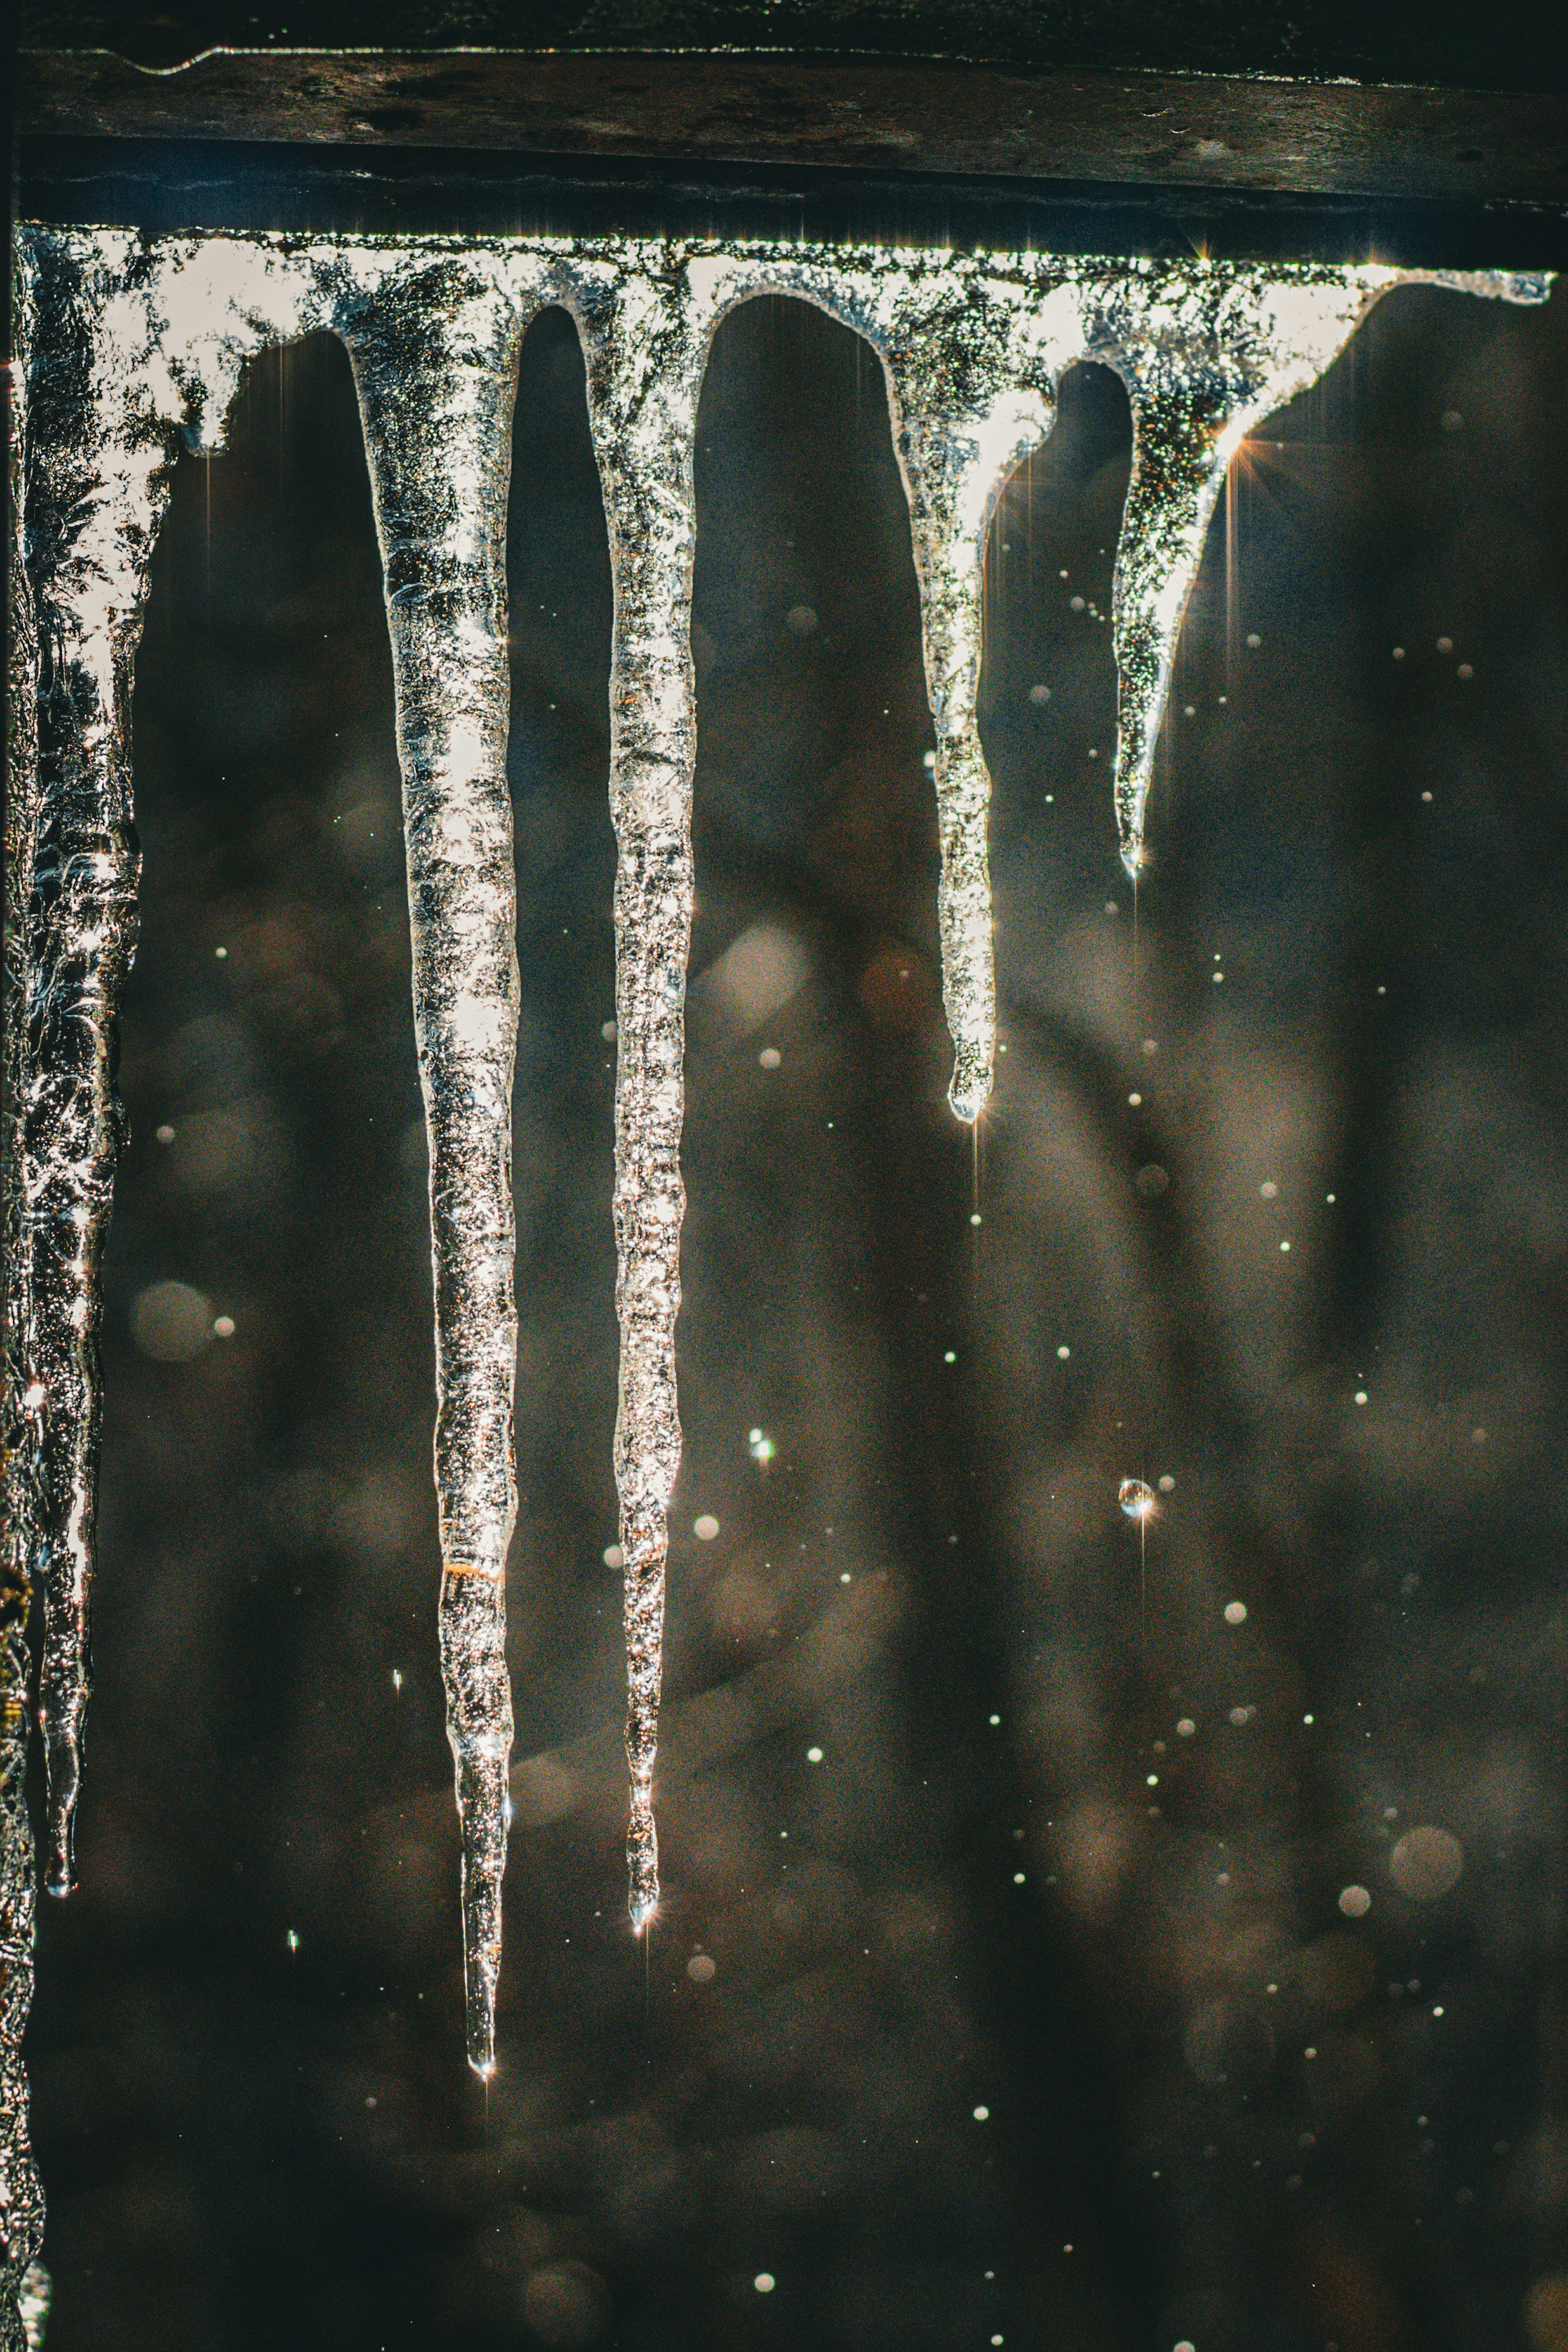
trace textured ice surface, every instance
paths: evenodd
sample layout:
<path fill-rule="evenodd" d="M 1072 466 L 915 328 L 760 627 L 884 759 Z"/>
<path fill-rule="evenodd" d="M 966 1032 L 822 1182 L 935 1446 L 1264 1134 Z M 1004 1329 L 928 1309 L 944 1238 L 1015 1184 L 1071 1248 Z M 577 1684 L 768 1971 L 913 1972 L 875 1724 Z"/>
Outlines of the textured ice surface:
<path fill-rule="evenodd" d="M 25 1613 L 42 1591 L 52 1885 L 67 1887 L 83 1710 L 99 1422 L 99 1268 L 120 1127 L 112 1090 L 116 1004 L 133 947 L 137 857 L 129 769 L 131 669 L 153 544 L 178 445 L 215 439 L 246 360 L 265 345 L 328 327 L 346 341 L 359 387 L 384 562 L 405 803 L 416 1040 L 430 1139 L 442 1567 L 440 1642 L 462 1826 L 469 2056 L 492 2064 L 512 1709 L 505 1660 L 505 1564 L 516 1511 L 512 1422 L 516 1342 L 509 1106 L 517 1004 L 502 552 L 513 394 L 520 334 L 540 306 L 563 302 L 580 328 L 614 570 L 611 801 L 617 835 L 616 1226 L 622 1359 L 615 1452 L 626 1581 L 631 1910 L 641 1926 L 659 1897 L 653 1804 L 669 1500 L 681 1453 L 674 1358 L 679 1286 L 685 988 L 692 908 L 694 420 L 712 332 L 731 306 L 762 293 L 807 299 L 864 336 L 881 357 L 912 525 L 936 754 L 945 1001 L 955 1048 L 952 1107 L 973 1120 L 989 1091 L 995 1011 L 986 834 L 989 785 L 977 729 L 985 530 L 1007 471 L 1049 431 L 1061 371 L 1083 358 L 1109 363 L 1128 385 L 1135 446 L 1113 588 L 1120 708 L 1113 793 L 1122 856 L 1137 871 L 1147 789 L 1182 615 L 1225 471 L 1246 432 L 1320 374 L 1382 292 L 1414 277 L 1479 293 L 1539 300 L 1545 281 L 1516 277 L 716 242 L 183 236 L 22 227 L 20 538 L 14 558 L 16 688 L 7 845 L 6 1525 L 0 1864 L 5 1987 L 0 2025 L 0 2179 L 12 2289 L 0 2342 L 42 2222 L 18 2051 L 31 1986 L 32 1866 L 21 1781 L 26 1738 Z"/>

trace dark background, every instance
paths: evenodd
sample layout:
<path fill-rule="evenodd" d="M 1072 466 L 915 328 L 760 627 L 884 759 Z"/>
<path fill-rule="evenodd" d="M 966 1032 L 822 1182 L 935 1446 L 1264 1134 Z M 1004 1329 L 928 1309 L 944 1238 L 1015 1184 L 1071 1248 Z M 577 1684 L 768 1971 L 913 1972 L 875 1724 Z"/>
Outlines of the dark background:
<path fill-rule="evenodd" d="M 989 60 L 1026 66 L 1288 75 L 1524 90 L 1565 87 L 1568 37 L 1559 12 L 1534 0 L 1496 0 L 1485 10 L 1434 0 L 18 0 L 17 32 L 26 48 L 110 51 L 162 68 L 219 46 L 245 50 L 504 48 L 630 53 L 725 50 Z"/>
<path fill-rule="evenodd" d="M 522 1493 L 508 1587 L 518 1726 L 499 2070 L 486 2097 L 463 2062 L 455 1836 L 434 1654 L 432 1338 L 389 661 L 348 365 L 325 338 L 256 362 L 227 447 L 183 462 L 158 552 L 135 703 L 143 945 L 123 1023 L 126 1155 L 108 1272 L 102 1561 L 78 1894 L 44 1909 L 30 2060 L 49 2210 L 50 2352 L 394 2347 L 1298 2352 L 1568 2348 L 1561 1646 L 1567 1263 L 1560 953 L 1568 895 L 1567 316 L 1401 291 L 1326 377 L 1246 451 L 1201 577 L 1152 809 L 1135 982 L 1130 894 L 1114 853 L 1110 566 L 1126 480 L 1126 403 L 1114 378 L 1081 369 L 992 532 L 986 732 L 1005 1054 L 977 1152 L 944 1104 L 934 827 L 904 497 L 877 368 L 847 333 L 802 307 L 758 302 L 722 330 L 704 397 L 695 636 L 701 677 L 684 1310 L 685 1462 L 674 1517 L 663 1782 L 665 1904 L 646 1953 L 630 1937 L 621 1858 L 606 704 L 610 580 L 574 330 L 559 312 L 529 332 L 519 386 L 509 547 L 522 975 L 516 1104 Z M 1413 1899 L 1390 1866 L 1401 1836 L 1436 1825 L 1462 1848 L 1447 1894 Z M 1141 1567 L 1124 1475 L 1172 1477 Z"/>

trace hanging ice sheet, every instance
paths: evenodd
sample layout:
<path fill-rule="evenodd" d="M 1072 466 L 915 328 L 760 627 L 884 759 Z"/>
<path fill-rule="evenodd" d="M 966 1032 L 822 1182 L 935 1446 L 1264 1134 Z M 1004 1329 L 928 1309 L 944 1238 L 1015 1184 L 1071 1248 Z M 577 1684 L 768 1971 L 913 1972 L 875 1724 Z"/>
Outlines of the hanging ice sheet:
<path fill-rule="evenodd" d="M 1380 294 L 1415 276 L 1476 293 L 1539 300 L 1544 281 L 1513 277 L 720 243 L 183 237 L 23 227 L 20 529 L 13 566 L 17 725 L 9 821 L 5 1653 L 1 2183 L 14 2274 L 35 2246 L 41 2212 L 28 2156 L 18 2045 L 30 1990 L 31 1856 L 20 1788 L 26 1735 L 25 1614 L 42 1591 L 52 1888 L 68 1887 L 84 1708 L 99 1422 L 99 1271 L 120 1128 L 112 1088 L 117 999 L 133 950 L 137 861 L 129 763 L 131 669 L 152 548 L 179 441 L 214 443 L 247 356 L 321 326 L 341 334 L 355 363 L 384 561 L 405 803 L 416 1041 L 430 1141 L 437 1398 L 435 1470 L 442 1538 L 440 1638 L 462 1832 L 469 2057 L 492 2065 L 512 1720 L 505 1654 L 504 1568 L 517 1507 L 511 1427 L 516 1340 L 508 1109 L 517 1010 L 502 558 L 513 390 L 520 333 L 542 304 L 564 302 L 582 331 L 616 587 L 611 706 L 619 1046 L 614 1192 L 622 1361 L 615 1454 L 626 1568 L 631 1906 L 640 1927 L 659 1897 L 653 1801 L 664 1599 L 665 1517 L 681 1452 L 674 1355 L 679 1290 L 685 982 L 691 919 L 693 431 L 713 331 L 734 304 L 764 293 L 807 299 L 864 336 L 881 356 L 911 517 L 935 730 L 945 1001 L 955 1047 L 952 1108 L 972 1121 L 988 1097 L 995 1021 L 986 827 L 989 786 L 977 726 L 985 530 L 1007 472 L 1049 430 L 1061 373 L 1079 359 L 1103 360 L 1128 384 L 1135 446 L 1113 591 L 1119 701 L 1114 807 L 1123 860 L 1137 871 L 1149 780 L 1182 614 L 1225 471 L 1245 432 L 1321 373 Z"/>

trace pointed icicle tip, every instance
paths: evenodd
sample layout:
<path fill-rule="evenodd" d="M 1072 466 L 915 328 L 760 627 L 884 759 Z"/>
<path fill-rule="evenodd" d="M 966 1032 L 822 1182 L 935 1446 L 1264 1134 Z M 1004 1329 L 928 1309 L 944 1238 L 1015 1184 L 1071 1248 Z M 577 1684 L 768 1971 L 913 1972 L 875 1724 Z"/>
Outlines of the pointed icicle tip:
<path fill-rule="evenodd" d="M 47 1742 L 49 1862 L 46 1881 L 47 1892 L 61 1899 L 74 1892 L 78 1883 L 74 1861 L 74 1829 L 79 1783 L 79 1752 L 71 1739 L 51 1739 Z"/>
<path fill-rule="evenodd" d="M 992 1071 L 988 1061 L 977 1046 L 965 1044 L 958 1048 L 947 1097 L 953 1114 L 967 1125 L 974 1126 L 985 1109 L 992 1089 Z"/>

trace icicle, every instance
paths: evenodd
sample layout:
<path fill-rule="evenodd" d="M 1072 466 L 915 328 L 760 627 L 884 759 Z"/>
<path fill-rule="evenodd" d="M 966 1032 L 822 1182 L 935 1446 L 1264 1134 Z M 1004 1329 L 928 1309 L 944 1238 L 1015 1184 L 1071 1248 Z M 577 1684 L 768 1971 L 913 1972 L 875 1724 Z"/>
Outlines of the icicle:
<path fill-rule="evenodd" d="M 513 304 L 480 256 L 446 253 L 408 266 L 344 321 L 360 397 L 386 584 L 404 804 L 416 1039 L 429 1140 L 438 1395 L 435 1460 L 443 1565 L 438 1629 L 460 1822 L 468 2057 L 482 2076 L 492 2072 L 513 1717 L 505 1652 L 505 1567 L 517 1509 L 513 1423 L 517 1335 L 511 1152 L 511 1094 L 518 1006 L 512 827 L 507 762 L 508 685 L 504 556 L 518 324 Z"/>
<path fill-rule="evenodd" d="M 23 689 L 37 716 L 26 839 L 13 887 L 22 935 L 18 1177 L 12 1264 L 24 1306 L 24 1364 L 16 1367 L 26 1490 L 19 1497 L 29 1577 L 43 1585 L 44 1636 L 39 1708 L 48 1775 L 49 1890 L 63 1895 L 74 1883 L 72 1843 L 89 1671 L 88 1637 L 100 1419 L 100 1261 L 123 1123 L 113 1088 L 119 995 L 134 950 L 139 853 L 131 809 L 129 733 L 131 665 L 141 629 L 151 547 L 167 499 L 172 425 L 139 376 L 135 310 L 118 301 L 130 238 L 96 244 L 60 238 L 29 265 L 29 341 L 48 362 L 33 367 L 28 386 L 26 507 L 33 670 Z"/>
<path fill-rule="evenodd" d="M 10 971 L 13 1189 L 7 1202 L 7 1278 L 12 1300 L 8 1523 L 19 1589 L 41 1582 L 45 1619 L 39 1708 L 48 1771 L 49 1891 L 65 1895 L 74 1883 L 72 1843 L 89 1678 L 88 1643 L 99 1428 L 100 1263 L 123 1125 L 113 1088 L 119 996 L 134 951 L 139 853 L 132 814 L 130 739 L 131 680 L 153 542 L 165 508 L 179 426 L 223 417 L 244 355 L 277 330 L 235 310 L 276 273 L 274 258 L 241 246 L 237 275 L 211 240 L 154 244 L 118 231 L 25 231 L 20 237 L 26 299 L 26 587 L 16 640 L 20 760 L 11 825 L 9 888 L 21 968 Z M 217 255 L 217 268 L 189 267 L 200 253 Z"/>
<path fill-rule="evenodd" d="M 1220 488 L 1249 430 L 1321 377 L 1376 300 L 1395 284 L 1431 283 L 1522 302 L 1545 299 L 1546 279 L 1494 273 L 1407 272 L 1378 267 L 1249 266 L 1191 262 L 1126 266 L 1085 291 L 1090 351 L 1116 368 L 1127 385 L 1133 414 L 1134 458 L 1116 558 L 1113 602 L 1119 693 L 1114 798 L 1123 863 L 1134 878 L 1142 865 L 1145 807 L 1182 622 Z"/>
<path fill-rule="evenodd" d="M 26 1786 L 29 1738 L 27 1625 L 38 1517 L 37 1473 L 43 1425 L 31 1390 L 30 1247 L 22 1179 L 28 1058 L 23 1007 L 26 983 L 25 911 L 30 890 L 37 813 L 37 734 L 26 718 L 37 675 L 37 638 L 26 569 L 22 453 L 27 430 L 27 351 L 37 335 L 36 288 L 26 267 L 19 272 L 9 470 L 12 530 L 8 556 L 11 631 L 11 750 L 5 812 L 5 989 L 4 1051 L 5 1355 L 4 1520 L 0 1528 L 0 2352 L 25 2352 L 19 2303 L 28 2268 L 41 2244 L 45 2219 L 41 2183 L 30 2147 L 27 2085 L 21 2048 L 34 1990 L 35 1864 Z"/>
<path fill-rule="evenodd" d="M 209 281 L 195 289 L 201 350 L 172 368 L 163 346 L 179 342 L 162 297 L 202 240 L 152 247 L 127 232 L 22 229 L 13 476 L 12 762 L 6 821 L 5 1522 L 0 1598 L 0 2198 L 4 2246 L 0 2352 L 38 2340 L 47 2300 L 47 2275 L 35 2262 L 44 2207 L 29 2148 L 21 2040 L 32 1992 L 33 1853 L 23 1786 L 27 1740 L 26 1622 L 33 1591 L 42 1588 L 45 1624 L 38 1706 L 48 1774 L 49 1889 L 68 1893 L 89 1673 L 88 1639 L 100 1418 L 100 1262 L 123 1124 L 113 1090 L 119 995 L 133 953 L 138 864 L 130 763 L 131 677 L 153 541 L 165 507 L 177 427 L 225 409 L 243 352 L 267 333 L 226 314 Z"/>
<path fill-rule="evenodd" d="M 652 1791 L 661 1684 L 668 1506 L 681 1454 L 674 1358 L 684 1191 L 679 1159 L 684 1104 L 684 1007 L 693 901 L 692 791 L 695 759 L 695 683 L 689 640 L 695 525 L 693 438 L 701 372 L 713 313 L 674 258 L 659 276 L 629 270 L 618 287 L 586 285 L 578 301 L 586 350 L 591 417 L 607 516 L 614 591 L 611 685 L 611 803 L 619 846 L 614 896 L 618 1043 L 614 1204 L 621 1353 L 614 1463 L 620 1501 L 628 1683 L 626 1744 L 631 1783 L 627 1850 L 631 1918 L 640 1933 L 658 1907 L 659 1882 Z"/>
<path fill-rule="evenodd" d="M 995 1046 L 995 982 L 987 830 L 991 786 L 979 737 L 977 709 L 983 646 L 983 593 L 987 531 L 1008 473 L 1048 433 L 1054 406 L 1038 338 L 1020 331 L 1021 288 L 1000 281 L 974 283 L 975 264 L 954 263 L 919 306 L 921 315 L 886 341 L 885 354 L 896 443 L 910 507 L 914 556 L 921 596 L 925 677 L 936 738 L 936 772 L 941 861 L 938 904 L 946 1013 L 956 1053 L 948 1101 L 958 1118 L 973 1124 L 990 1094 Z"/>

